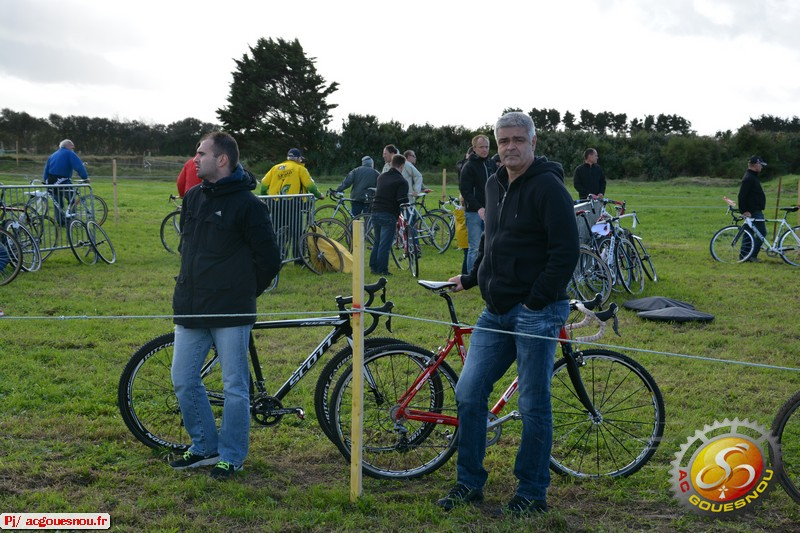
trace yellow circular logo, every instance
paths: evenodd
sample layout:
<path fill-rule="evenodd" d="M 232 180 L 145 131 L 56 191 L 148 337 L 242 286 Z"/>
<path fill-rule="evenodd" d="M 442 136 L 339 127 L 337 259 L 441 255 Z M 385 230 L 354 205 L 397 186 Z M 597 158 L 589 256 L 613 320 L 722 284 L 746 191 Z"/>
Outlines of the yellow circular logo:
<path fill-rule="evenodd" d="M 750 509 L 761 500 L 771 486 L 774 472 L 770 465 L 770 456 L 777 459 L 779 451 L 776 440 L 764 427 L 747 421 L 725 419 L 722 423 L 716 422 L 695 433 L 681 448 L 672 464 L 672 484 L 675 497 L 696 513 L 717 516 L 724 514 L 741 512 Z"/>

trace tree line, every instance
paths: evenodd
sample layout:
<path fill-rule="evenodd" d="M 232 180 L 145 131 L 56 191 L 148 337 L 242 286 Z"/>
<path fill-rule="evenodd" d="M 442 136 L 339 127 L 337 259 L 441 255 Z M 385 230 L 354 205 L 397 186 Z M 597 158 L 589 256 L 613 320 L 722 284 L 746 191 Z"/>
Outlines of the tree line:
<path fill-rule="evenodd" d="M 239 142 L 244 160 L 257 173 L 282 160 L 291 146 L 304 150 L 310 170 L 317 175 L 343 174 L 360 162 L 362 155 L 370 155 L 379 162 L 383 146 L 392 143 L 402 149 L 415 149 L 421 169 L 428 172 L 454 171 L 456 162 L 463 158 L 473 136 L 482 133 L 493 139 L 492 123 L 472 130 L 461 126 L 403 125 L 397 121 L 381 122 L 373 115 L 349 114 L 338 131 L 330 127 L 332 109 L 337 106 L 326 101 L 339 88 L 336 82 L 329 83 L 317 73 L 314 58 L 308 58 L 298 40 L 260 39 L 236 63 L 226 105 L 217 110 L 220 125 L 189 118 L 166 125 L 82 116 L 51 115 L 45 119 L 9 109 L 0 110 L 0 149 L 19 149 L 21 154 L 46 154 L 52 152 L 62 138 L 72 138 L 84 153 L 100 156 L 120 155 L 191 156 L 201 135 L 220 128 L 233 134 Z M 629 118 L 625 113 L 581 111 L 577 114 L 536 108 L 526 111 L 537 125 L 537 153 L 562 163 L 568 176 L 581 162 L 585 148 L 595 147 L 601 155 L 601 164 L 609 178 L 658 180 L 681 176 L 739 177 L 748 156 L 757 153 L 769 162 L 768 174 L 800 173 L 800 120 L 763 115 L 752 119 L 736 131 L 717 132 L 713 137 L 697 135 L 691 128 L 691 122 L 677 115 L 660 114 Z M 498 115 L 508 111 L 523 109 L 505 108 Z"/>

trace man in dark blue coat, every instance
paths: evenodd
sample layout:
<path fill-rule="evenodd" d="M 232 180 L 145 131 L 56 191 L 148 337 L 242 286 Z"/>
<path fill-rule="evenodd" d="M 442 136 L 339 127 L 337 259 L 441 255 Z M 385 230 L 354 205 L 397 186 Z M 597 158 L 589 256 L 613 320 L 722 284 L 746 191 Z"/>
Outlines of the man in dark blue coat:
<path fill-rule="evenodd" d="M 173 297 L 175 332 L 172 378 L 186 430 L 193 442 L 183 457 L 170 464 L 176 470 L 215 465 L 211 472 L 213 478 L 224 479 L 241 469 L 248 451 L 250 418 L 248 350 L 250 333 L 256 318 L 256 299 L 266 288 L 279 270 L 281 261 L 267 207 L 252 192 L 258 182 L 239 163 L 238 145 L 232 136 L 222 132 L 211 132 L 200 142 L 194 160 L 202 183 L 186 192 L 181 211 L 181 265 Z M 212 345 L 216 347 L 220 360 L 225 398 L 221 425 L 219 431 L 199 372 Z"/>

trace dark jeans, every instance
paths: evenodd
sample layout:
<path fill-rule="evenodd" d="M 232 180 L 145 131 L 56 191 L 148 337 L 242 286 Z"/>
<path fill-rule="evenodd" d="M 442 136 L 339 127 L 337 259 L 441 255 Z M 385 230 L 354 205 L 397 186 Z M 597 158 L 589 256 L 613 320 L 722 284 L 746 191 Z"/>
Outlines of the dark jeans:
<path fill-rule="evenodd" d="M 754 211 L 751 213 L 753 220 L 753 226 L 766 238 L 767 236 L 767 229 L 766 222 L 764 219 L 763 211 Z M 752 231 L 748 227 L 747 231 L 753 238 L 753 250 L 751 258 L 756 258 L 760 251 L 762 244 L 762 240 Z M 741 257 L 745 257 L 749 251 L 749 242 L 745 239 L 743 239 L 741 249 Z"/>
<path fill-rule="evenodd" d="M 67 222 L 65 214 L 68 207 L 72 201 L 74 194 L 74 189 L 69 187 L 53 187 L 52 193 L 54 204 L 56 204 L 55 215 L 55 219 L 60 226 L 65 226 Z M 72 183 L 70 178 L 52 175 L 48 175 L 46 182 L 49 185 L 66 185 Z"/>
<path fill-rule="evenodd" d="M 397 218 L 393 214 L 381 212 L 371 213 L 371 222 L 375 237 L 375 242 L 373 246 L 369 261 L 370 272 L 377 274 L 387 274 L 390 251 L 395 235 L 397 222 Z"/>

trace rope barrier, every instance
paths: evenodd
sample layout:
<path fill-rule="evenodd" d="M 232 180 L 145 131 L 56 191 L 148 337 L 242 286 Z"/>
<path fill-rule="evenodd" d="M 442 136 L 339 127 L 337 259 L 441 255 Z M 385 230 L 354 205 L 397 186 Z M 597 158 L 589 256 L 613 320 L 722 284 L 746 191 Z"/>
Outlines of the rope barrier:
<path fill-rule="evenodd" d="M 800 368 L 789 367 L 767 364 L 716 358 L 672 352 L 668 352 L 618 345 L 583 341 L 577 344 L 593 346 L 627 352 L 636 352 L 646 354 L 680 358 L 708 362 L 732 364 L 750 367 L 784 371 L 800 372 Z M 78 320 L 133 320 L 156 319 L 193 318 L 250 317 L 254 314 L 222 314 L 170 315 L 120 315 L 98 316 L 85 315 L 57 316 L 6 316 L 0 317 L 0 323 L 12 320 L 53 320 L 57 321 Z M 283 317 L 292 316 L 298 318 L 317 316 L 329 316 L 343 314 L 353 314 L 362 312 L 357 310 L 349 310 L 341 311 L 337 310 L 333 311 L 320 311 L 255 313 L 257 317 Z M 450 322 L 386 312 L 374 311 L 366 311 L 371 314 L 390 317 L 394 319 L 403 319 L 443 326 L 449 328 L 455 325 Z M 531 338 L 573 343 L 575 341 L 537 335 L 504 331 L 461 323 L 460 326 L 469 326 L 477 330 L 513 335 Z"/>

